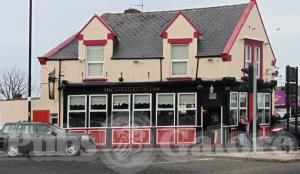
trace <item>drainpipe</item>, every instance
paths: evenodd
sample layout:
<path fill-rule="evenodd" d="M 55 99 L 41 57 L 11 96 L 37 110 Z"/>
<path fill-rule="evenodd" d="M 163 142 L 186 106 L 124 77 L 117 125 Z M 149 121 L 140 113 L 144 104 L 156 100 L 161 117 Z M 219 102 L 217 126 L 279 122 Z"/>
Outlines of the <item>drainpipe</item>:
<path fill-rule="evenodd" d="M 61 89 L 62 91 L 61 86 L 61 60 L 59 60 L 59 75 L 58 80 L 59 86 L 58 84 L 59 99 L 59 106 L 58 121 L 58 125 L 60 128 L 61 114 Z"/>
<path fill-rule="evenodd" d="M 162 59 L 164 58 L 160 58 L 160 81 L 164 80 L 162 78 Z"/>
<path fill-rule="evenodd" d="M 197 59 L 196 71 L 196 75 L 195 79 L 196 81 L 198 77 L 198 73 L 199 63 L 199 57 L 196 57 Z"/>

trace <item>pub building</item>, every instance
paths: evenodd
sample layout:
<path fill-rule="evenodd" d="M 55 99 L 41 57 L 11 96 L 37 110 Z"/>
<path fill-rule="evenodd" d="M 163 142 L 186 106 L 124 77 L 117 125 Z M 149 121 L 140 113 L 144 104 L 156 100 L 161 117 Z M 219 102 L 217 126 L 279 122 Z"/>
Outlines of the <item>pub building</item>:
<path fill-rule="evenodd" d="M 140 12 L 132 9 L 126 10 L 122 13 L 106 13 L 100 16 L 94 15 L 81 30 L 44 55 L 38 58 L 41 65 L 41 98 L 33 108 L 33 121 L 49 121 L 73 132 L 88 133 L 95 137 L 98 146 L 108 148 L 120 145 L 142 145 L 146 147 L 154 147 L 164 145 L 192 145 L 198 143 L 206 143 L 203 137 L 210 131 L 218 129 L 217 144 L 224 144 L 235 132 L 240 118 L 254 118 L 249 108 L 253 107 L 244 83 L 241 79 L 244 75 L 241 70 L 251 64 L 257 64 L 258 92 L 258 120 L 261 126 L 260 137 L 267 136 L 271 115 L 274 109 L 273 94 L 276 83 L 274 76 L 276 60 L 257 5 L 256 0 L 251 0 L 250 3 L 225 6 L 169 11 L 147 12 Z"/>

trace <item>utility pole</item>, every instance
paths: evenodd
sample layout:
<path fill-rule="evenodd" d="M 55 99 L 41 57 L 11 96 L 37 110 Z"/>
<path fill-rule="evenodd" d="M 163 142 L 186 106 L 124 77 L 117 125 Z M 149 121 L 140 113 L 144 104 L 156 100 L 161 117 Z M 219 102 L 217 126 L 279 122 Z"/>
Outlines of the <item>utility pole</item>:
<path fill-rule="evenodd" d="M 28 95 L 27 99 L 28 103 L 28 121 L 31 121 L 31 65 L 32 49 L 32 0 L 29 0 L 29 47 L 28 64 Z"/>

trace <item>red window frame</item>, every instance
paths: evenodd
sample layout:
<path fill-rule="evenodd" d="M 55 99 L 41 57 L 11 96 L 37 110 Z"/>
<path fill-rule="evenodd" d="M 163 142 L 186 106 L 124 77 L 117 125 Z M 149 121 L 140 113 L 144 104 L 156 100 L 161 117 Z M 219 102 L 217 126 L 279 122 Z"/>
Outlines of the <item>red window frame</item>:
<path fill-rule="evenodd" d="M 246 51 L 247 47 L 245 46 L 250 45 L 251 47 L 251 62 L 252 64 L 256 61 L 254 61 L 255 57 L 255 47 L 260 47 L 260 71 L 259 78 L 262 79 L 263 79 L 263 41 L 256 40 L 250 39 L 244 39 L 244 68 L 246 64 Z"/>

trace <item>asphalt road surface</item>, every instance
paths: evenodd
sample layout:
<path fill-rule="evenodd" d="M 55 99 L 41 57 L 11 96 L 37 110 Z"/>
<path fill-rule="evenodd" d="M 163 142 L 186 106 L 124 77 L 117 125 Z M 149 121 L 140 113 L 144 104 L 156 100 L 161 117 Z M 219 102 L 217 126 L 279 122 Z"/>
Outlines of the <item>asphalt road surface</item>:
<path fill-rule="evenodd" d="M 300 163 L 287 163 L 252 161 L 248 161 L 225 159 L 198 157 L 196 156 L 171 156 L 163 154 L 152 154 L 150 158 L 149 154 L 143 155 L 131 155 L 134 157 L 117 157 L 108 153 L 100 153 L 90 157 L 71 157 L 73 158 L 58 156 L 54 156 L 48 157 L 44 156 L 38 157 L 18 157 L 14 158 L 4 157 L 0 157 L 0 174 L 23 174 L 27 173 L 34 174 L 91 174 L 118 173 L 133 173 L 137 172 L 143 174 L 151 173 L 160 174 L 194 173 L 201 174 L 217 174 L 221 173 L 228 174 L 250 174 L 254 173 L 265 174 L 265 173 L 280 174 L 284 173 L 287 174 L 291 173 L 300 174 Z"/>

